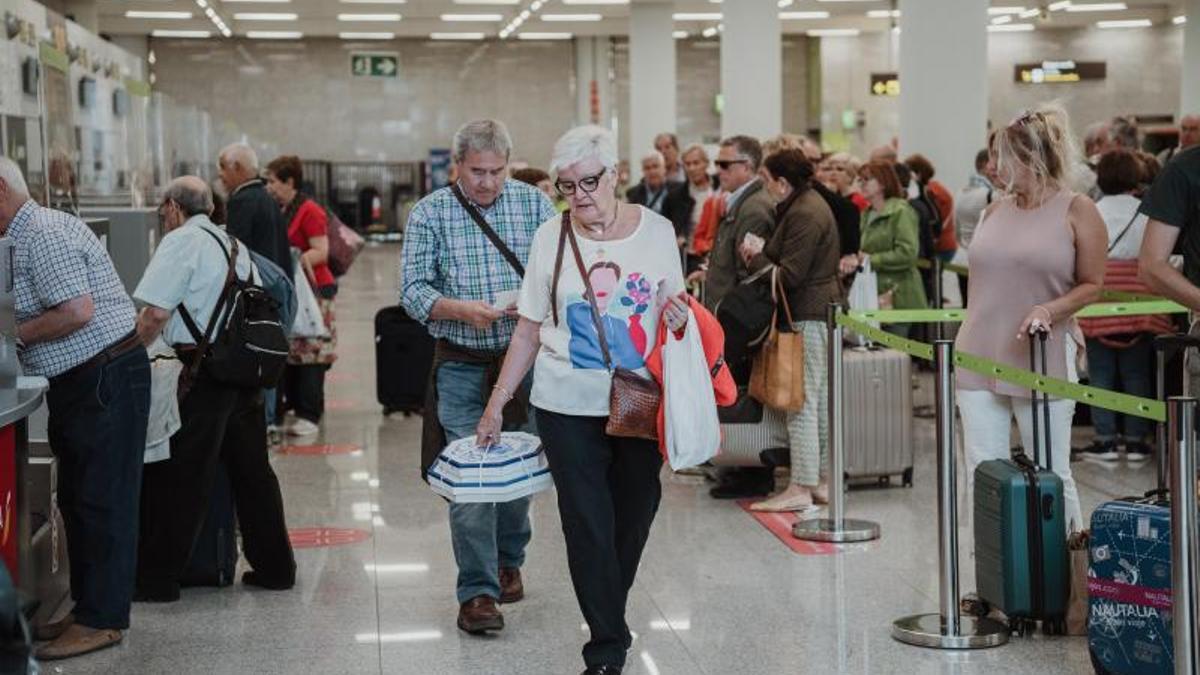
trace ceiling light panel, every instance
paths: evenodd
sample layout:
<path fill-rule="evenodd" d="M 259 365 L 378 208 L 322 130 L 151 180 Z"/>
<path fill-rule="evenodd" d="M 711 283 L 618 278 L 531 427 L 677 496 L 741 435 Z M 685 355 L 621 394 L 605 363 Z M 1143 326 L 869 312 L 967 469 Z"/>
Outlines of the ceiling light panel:
<path fill-rule="evenodd" d="M 124 13 L 125 18 L 138 19 L 184 20 L 193 18 L 192 12 L 180 11 L 145 11 L 129 10 Z"/>
<path fill-rule="evenodd" d="M 868 18 L 898 18 L 900 15 L 900 10 L 870 10 L 866 13 Z"/>
<path fill-rule="evenodd" d="M 503 15 L 499 14 L 441 14 L 440 19 L 445 22 L 498 22 L 503 20 Z"/>
<path fill-rule="evenodd" d="M 815 37 L 850 37 L 859 35 L 861 31 L 857 29 L 811 29 L 805 32 L 808 36 Z M 826 1 L 850 1 L 848 0 L 823 0 Z"/>
<path fill-rule="evenodd" d="M 249 31 L 244 35 L 250 39 L 278 40 L 299 39 L 305 35 L 301 32 L 297 31 Z"/>
<path fill-rule="evenodd" d="M 197 30 L 180 30 L 156 29 L 151 32 L 151 37 L 166 38 L 183 38 L 194 39 L 209 38 L 213 34 L 209 31 Z"/>
<path fill-rule="evenodd" d="M 569 40 L 573 38 L 573 34 L 568 32 L 524 32 L 517 35 L 518 40 Z"/>
<path fill-rule="evenodd" d="M 343 22 L 397 22 L 402 20 L 402 15 L 398 13 L 364 14 L 349 13 L 337 14 L 337 20 Z"/>
<path fill-rule="evenodd" d="M 395 33 L 389 32 L 339 32 L 339 38 L 345 40 L 391 40 L 395 38 Z"/>
<path fill-rule="evenodd" d="M 996 25 L 989 25 L 986 29 L 990 32 L 1024 32 L 1033 31 L 1036 27 L 1032 24 L 1013 24 Z"/>
<path fill-rule="evenodd" d="M 240 21 L 296 21 L 299 16 L 295 13 L 248 12 L 242 12 L 233 14 L 234 19 Z"/>
<path fill-rule="evenodd" d="M 485 34 L 481 32 L 435 32 L 430 34 L 430 39 L 435 40 L 484 40 Z"/>
<path fill-rule="evenodd" d="M 704 12 L 677 12 L 672 15 L 673 20 L 678 21 L 720 21 L 723 17 L 722 13 Z"/>
<path fill-rule="evenodd" d="M 1098 28 L 1105 29 L 1134 28 L 1140 28 L 1151 27 L 1154 23 L 1149 19 L 1134 19 L 1130 20 L 1097 21 L 1096 25 Z"/>
<path fill-rule="evenodd" d="M 830 18 L 830 13 L 826 11 L 788 11 L 779 13 L 780 20 L 817 20 Z"/>
<path fill-rule="evenodd" d="M 406 4 L 406 0 L 339 0 L 344 4 L 355 4 L 378 5 L 395 5 Z"/>
<path fill-rule="evenodd" d="M 585 14 L 584 12 L 579 14 L 544 14 L 540 16 L 542 21 L 551 22 L 594 22 L 603 20 L 603 15 L 598 13 Z"/>
<path fill-rule="evenodd" d="M 1128 9 L 1126 3 L 1120 2 L 1112 3 L 1068 4 L 1066 8 L 1066 12 L 1101 12 L 1124 11 Z"/>
<path fill-rule="evenodd" d="M 1026 8 L 1022 6 L 995 6 L 987 8 L 988 14 L 993 16 L 1000 15 L 1022 14 Z"/>

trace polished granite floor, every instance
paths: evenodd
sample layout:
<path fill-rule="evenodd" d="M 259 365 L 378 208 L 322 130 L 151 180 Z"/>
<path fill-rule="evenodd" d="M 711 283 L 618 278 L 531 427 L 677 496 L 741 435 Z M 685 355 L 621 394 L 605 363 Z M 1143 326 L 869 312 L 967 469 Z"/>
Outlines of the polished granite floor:
<path fill-rule="evenodd" d="M 352 528 L 362 533 L 308 532 L 303 541 L 341 545 L 298 549 L 299 581 L 293 592 L 256 592 L 241 587 L 185 591 L 182 601 L 169 605 L 137 605 L 124 644 L 106 652 L 44 667 L 47 673 L 216 675 L 288 673 L 419 675 L 572 675 L 580 671 L 585 629 L 571 589 L 553 494 L 540 494 L 532 510 L 535 530 L 525 569 L 527 600 L 505 608 L 508 629 L 492 638 L 469 637 L 456 630 L 455 576 L 444 503 L 421 482 L 417 469 L 419 418 L 384 418 L 375 400 L 372 317 L 377 309 L 396 300 L 398 247 L 370 247 L 346 279 L 338 303 L 340 356 L 328 383 L 329 411 L 319 443 L 355 446 L 340 454 L 280 454 L 273 459 L 284 489 L 289 525 L 294 528 Z M 966 654 L 904 646 L 889 637 L 894 618 L 937 609 L 937 550 L 932 420 L 917 420 L 916 487 L 851 491 L 848 500 L 850 515 L 878 520 L 884 533 L 878 542 L 834 555 L 795 554 L 733 503 L 710 500 L 700 479 L 664 474 L 664 497 L 628 608 L 630 626 L 637 635 L 625 671 L 631 675 L 763 675 L 808 673 L 1001 674 L 1091 673 L 1084 638 L 1015 638 L 1008 646 Z M 1153 467 L 1075 465 L 1086 510 L 1107 498 L 1141 492 L 1153 481 Z M 964 545 L 963 586 L 969 589 L 973 575 Z M 924 386 L 917 398 L 931 400 Z"/>

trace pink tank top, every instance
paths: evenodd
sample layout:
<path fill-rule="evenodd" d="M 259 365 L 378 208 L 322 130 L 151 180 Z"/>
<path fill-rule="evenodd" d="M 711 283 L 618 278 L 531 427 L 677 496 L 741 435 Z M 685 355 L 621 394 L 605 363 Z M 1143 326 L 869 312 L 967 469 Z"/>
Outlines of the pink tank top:
<path fill-rule="evenodd" d="M 1003 199 L 992 214 L 979 224 L 969 251 L 968 317 L 962 326 L 956 341 L 957 350 L 1023 369 L 1029 369 L 1029 341 L 1016 338 L 1021 323 L 1035 305 L 1049 302 L 1065 294 L 1076 285 L 1075 266 L 1076 251 L 1068 217 L 1069 207 L 1076 194 L 1064 189 L 1035 210 L 1019 209 L 1012 197 Z M 1058 321 L 1053 327 L 1047 350 L 1048 373 L 1052 378 L 1067 379 L 1065 340 L 1074 339 L 1075 321 Z M 957 372 L 958 387 L 968 390 L 988 390 L 1001 395 L 1030 398 L 1029 390 L 959 368 Z"/>

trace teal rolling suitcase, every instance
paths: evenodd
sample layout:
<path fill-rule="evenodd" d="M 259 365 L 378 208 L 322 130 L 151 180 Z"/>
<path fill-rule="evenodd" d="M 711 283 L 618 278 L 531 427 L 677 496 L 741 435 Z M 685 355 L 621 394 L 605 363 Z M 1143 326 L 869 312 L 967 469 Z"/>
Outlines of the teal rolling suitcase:
<path fill-rule="evenodd" d="M 1022 635 L 1029 634 L 1039 621 L 1047 634 L 1064 634 L 1069 587 L 1069 562 L 1066 539 L 1062 481 L 1052 470 L 1049 419 L 1049 397 L 1033 392 L 1033 460 L 1022 452 L 1007 460 L 993 460 L 981 463 L 975 470 L 974 512 L 975 562 L 979 597 L 985 603 L 1004 612 L 1013 630 Z M 1042 340 L 1031 340 L 1031 363 L 1036 343 L 1041 342 L 1041 365 L 1044 373 L 1046 363 L 1043 333 Z M 1040 444 L 1045 443 L 1046 469 L 1040 466 Z M 1044 439 L 1039 432 L 1039 426 L 1044 428 Z M 1039 425 L 1039 411 L 1043 418 Z"/>

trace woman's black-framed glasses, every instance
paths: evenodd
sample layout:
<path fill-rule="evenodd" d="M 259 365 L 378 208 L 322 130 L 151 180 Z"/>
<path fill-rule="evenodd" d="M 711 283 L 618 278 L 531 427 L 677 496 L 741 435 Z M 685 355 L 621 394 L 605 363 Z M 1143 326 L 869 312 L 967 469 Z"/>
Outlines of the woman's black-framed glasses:
<path fill-rule="evenodd" d="M 601 171 L 593 175 L 584 177 L 577 182 L 563 181 L 558 181 L 554 184 L 556 189 L 563 197 L 569 197 L 575 195 L 577 187 L 587 194 L 593 193 L 598 189 L 600 181 L 603 176 L 609 169 L 602 167 Z"/>

